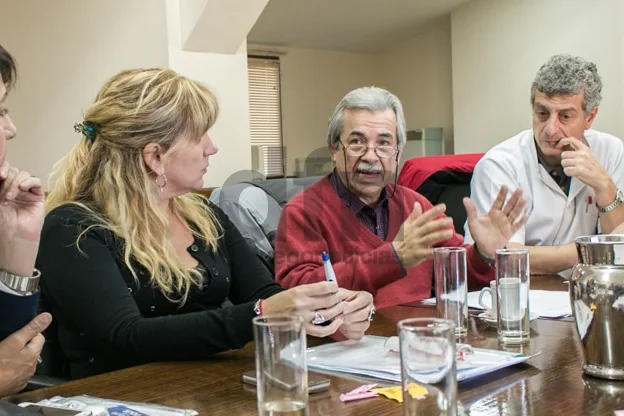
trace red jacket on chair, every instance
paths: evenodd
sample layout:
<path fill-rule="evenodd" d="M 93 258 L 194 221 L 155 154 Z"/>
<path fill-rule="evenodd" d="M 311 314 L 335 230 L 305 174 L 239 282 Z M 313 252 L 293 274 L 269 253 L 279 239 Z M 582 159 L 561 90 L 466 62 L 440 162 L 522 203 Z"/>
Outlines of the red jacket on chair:
<path fill-rule="evenodd" d="M 465 172 L 469 173 L 473 172 L 476 163 L 483 157 L 484 153 L 474 153 L 470 154 L 445 155 L 437 156 L 428 156 L 413 158 L 405 162 L 398 178 L 398 183 L 413 190 L 417 190 L 419 186 L 433 174 L 439 171 L 446 171 Z"/>
<path fill-rule="evenodd" d="M 470 196 L 470 184 L 474 167 L 482 157 L 482 153 L 466 154 L 419 157 L 408 160 L 403 167 L 398 178 L 398 183 L 423 195 L 433 204 L 446 203 L 446 215 L 453 218 L 455 231 L 463 236 L 465 231 L 464 227 L 466 220 L 466 212 L 462 202 L 463 198 Z"/>

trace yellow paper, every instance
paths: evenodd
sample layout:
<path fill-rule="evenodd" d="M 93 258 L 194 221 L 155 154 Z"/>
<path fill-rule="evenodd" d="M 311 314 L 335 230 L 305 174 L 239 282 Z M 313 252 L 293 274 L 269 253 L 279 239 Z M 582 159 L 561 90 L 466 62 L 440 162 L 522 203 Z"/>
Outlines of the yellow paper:
<path fill-rule="evenodd" d="M 396 387 L 378 388 L 374 388 L 371 390 L 385 396 L 386 397 L 397 401 L 401 403 L 403 402 L 402 393 L 402 389 L 401 385 Z M 412 398 L 422 398 L 428 395 L 427 389 L 423 386 L 419 385 L 415 383 L 410 383 L 408 386 L 408 391 Z"/>

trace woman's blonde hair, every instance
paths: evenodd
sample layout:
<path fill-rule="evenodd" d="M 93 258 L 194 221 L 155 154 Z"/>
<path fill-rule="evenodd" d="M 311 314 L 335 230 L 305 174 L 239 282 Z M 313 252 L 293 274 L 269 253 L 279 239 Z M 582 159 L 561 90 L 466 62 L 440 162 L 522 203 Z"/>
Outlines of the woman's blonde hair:
<path fill-rule="evenodd" d="M 160 209 L 154 181 L 155 175 L 145 163 L 143 153 L 146 144 L 155 143 L 168 150 L 176 140 L 198 141 L 214 123 L 218 114 L 217 98 L 206 87 L 169 69 L 139 69 L 123 71 L 109 79 L 97 94 L 94 104 L 85 112 L 84 123 L 95 127 L 95 135 L 88 134 L 75 145 L 72 151 L 55 166 L 51 180 L 53 185 L 46 201 L 46 212 L 68 202 L 83 207 L 94 221 L 79 234 L 77 246 L 85 232 L 94 227 L 101 227 L 109 230 L 122 239 L 124 261 L 138 283 L 137 272 L 131 263 L 135 261 L 147 269 L 153 283 L 170 301 L 185 303 L 191 290 L 202 287 L 203 277 L 198 270 L 188 268 L 177 254 L 168 234 L 168 215 Z M 193 234 L 207 242 L 209 248 L 215 250 L 222 230 L 203 196 L 190 193 L 171 199 L 171 210 Z"/>

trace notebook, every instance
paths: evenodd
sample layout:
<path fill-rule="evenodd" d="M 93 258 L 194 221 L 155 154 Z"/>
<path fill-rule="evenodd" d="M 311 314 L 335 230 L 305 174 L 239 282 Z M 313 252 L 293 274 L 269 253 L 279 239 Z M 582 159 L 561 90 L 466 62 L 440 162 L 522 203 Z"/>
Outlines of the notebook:
<path fill-rule="evenodd" d="M 348 374 L 395 382 L 401 382 L 400 356 L 398 352 L 387 350 L 386 345 L 387 337 L 366 335 L 359 342 L 347 341 L 326 344 L 315 347 L 307 348 L 307 364 L 309 369 L 324 372 Z M 474 354 L 461 361 L 457 361 L 457 382 L 467 380 L 527 361 L 540 353 L 528 356 L 504 351 L 487 349 L 473 348 Z M 288 352 L 284 351 L 282 357 L 287 359 Z"/>

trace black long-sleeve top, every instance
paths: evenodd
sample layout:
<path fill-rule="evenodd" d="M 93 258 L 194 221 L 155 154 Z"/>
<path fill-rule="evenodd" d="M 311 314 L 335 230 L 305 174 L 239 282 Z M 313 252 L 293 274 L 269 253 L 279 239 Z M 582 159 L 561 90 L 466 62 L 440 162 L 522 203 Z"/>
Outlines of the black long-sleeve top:
<path fill-rule="evenodd" d="M 37 309 L 37 304 L 40 292 L 39 291 L 27 296 L 22 296 L 8 293 L 0 290 L 0 342 L 14 332 L 24 327 L 31 320 L 35 317 Z"/>
<path fill-rule="evenodd" d="M 111 232 L 98 227 L 92 228 L 81 237 L 79 247 L 75 244 L 78 236 L 90 223 L 85 210 L 74 205 L 65 205 L 55 209 L 48 214 L 43 228 L 37 265 L 42 274 L 42 294 L 56 322 L 58 342 L 69 361 L 69 378 L 79 378 L 153 361 L 201 359 L 217 353 L 242 347 L 253 338 L 251 321 L 254 315 L 253 307 L 256 300 L 269 297 L 283 290 L 255 255 L 225 213 L 216 206 L 210 205 L 224 230 L 224 236 L 219 240 L 217 254 L 210 250 L 202 240 L 196 238 L 188 251 L 205 271 L 204 289 L 193 289 L 184 305 L 171 302 L 157 289 L 152 286 L 146 269 L 136 264 L 139 286 L 123 261 L 123 241 Z"/>

